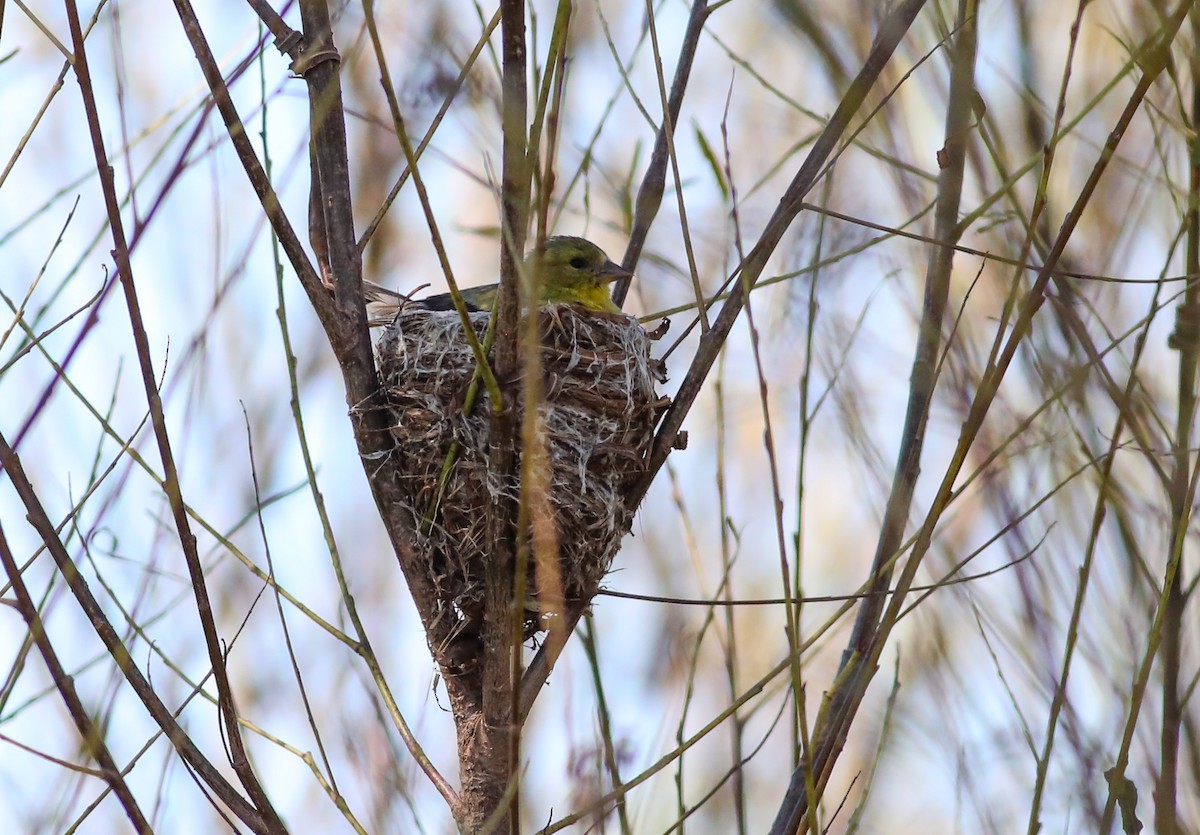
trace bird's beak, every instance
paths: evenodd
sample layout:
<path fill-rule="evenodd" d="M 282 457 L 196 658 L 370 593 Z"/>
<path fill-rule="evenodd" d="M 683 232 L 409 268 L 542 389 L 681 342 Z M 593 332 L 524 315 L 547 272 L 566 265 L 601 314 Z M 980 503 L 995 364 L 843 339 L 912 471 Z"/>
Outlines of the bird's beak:
<path fill-rule="evenodd" d="M 598 274 L 603 285 L 624 279 L 632 279 L 634 274 L 613 261 L 609 260 L 601 267 Z"/>

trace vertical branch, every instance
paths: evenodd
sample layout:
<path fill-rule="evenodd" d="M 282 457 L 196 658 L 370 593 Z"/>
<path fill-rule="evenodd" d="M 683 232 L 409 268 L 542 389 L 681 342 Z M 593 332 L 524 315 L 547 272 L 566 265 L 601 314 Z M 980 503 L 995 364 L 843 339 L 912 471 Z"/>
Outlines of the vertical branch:
<path fill-rule="evenodd" d="M 230 762 L 257 810 L 268 827 L 282 831 L 283 827 L 252 767 L 242 737 L 230 683 L 194 535 L 191 530 L 182 493 L 137 292 L 112 169 L 109 163 L 89 68 L 81 24 L 75 2 L 67 0 L 66 9 L 72 40 L 75 73 L 78 79 L 114 247 L 113 251 L 126 301 L 131 332 L 164 474 L 163 483 L 196 602 L 196 608 L 218 691 L 220 712 L 230 750 Z"/>
<path fill-rule="evenodd" d="M 312 188 L 318 200 L 309 220 L 316 225 L 309 234 L 322 242 L 326 263 L 320 265 L 322 274 L 328 276 L 333 285 L 335 315 L 325 324 L 335 345 L 343 349 L 338 358 L 346 375 L 351 403 L 357 403 L 378 388 L 361 291 L 361 261 L 354 233 L 349 180 L 349 165 L 341 89 L 338 71 L 340 59 L 333 41 L 332 28 L 325 0 L 304 0 L 300 4 L 305 40 L 304 54 L 296 69 L 302 72 L 309 89 L 310 117 L 310 149 L 313 181 Z"/>
<path fill-rule="evenodd" d="M 1176 311 L 1176 327 L 1168 343 L 1179 352 L 1176 424 L 1173 445 L 1173 465 L 1170 488 L 1172 526 L 1167 563 L 1181 563 L 1189 523 L 1191 499 L 1189 487 L 1191 463 L 1192 430 L 1196 406 L 1196 378 L 1200 345 L 1200 284 L 1194 276 L 1200 275 L 1200 140 L 1193 129 L 1188 142 L 1189 176 L 1188 200 L 1185 218 L 1185 250 L 1186 272 L 1190 277 L 1182 301 Z M 1163 678 L 1159 773 L 1155 791 L 1155 829 L 1159 832 L 1178 831 L 1177 790 L 1180 728 L 1183 720 L 1179 690 L 1182 620 L 1188 597 L 1183 588 L 1182 571 L 1176 570 L 1168 588 L 1163 621 L 1161 659 Z M 1194 129 L 1200 119 L 1200 56 L 1193 48 L 1190 54 L 1192 93 L 1189 118 Z M 1200 35 L 1200 20 L 1193 19 L 1193 35 Z"/>
<path fill-rule="evenodd" d="M 518 365 L 515 332 L 519 309 L 517 288 L 519 269 L 522 262 L 529 214 L 530 156 L 526 134 L 527 112 L 527 66 L 524 4 L 518 0 L 502 0 L 501 10 L 502 56 L 502 143 L 503 165 L 501 184 L 501 214 L 502 246 L 500 256 L 500 288 L 494 314 L 497 318 L 496 366 L 499 373 L 514 371 Z"/>
<path fill-rule="evenodd" d="M 514 670 L 520 666 L 521 643 L 513 641 L 513 619 L 521 617 L 522 601 L 513 600 L 514 567 L 517 537 L 515 501 L 503 494 L 489 507 L 489 554 L 486 568 L 481 662 L 482 708 L 478 738 L 471 751 L 460 750 L 464 808 L 459 825 L 472 832 L 487 822 L 497 834 L 515 831 L 518 820 L 519 731 L 513 713 Z M 529 151 L 526 139 L 527 102 L 525 9 L 522 0 L 503 0 L 501 7 L 503 164 L 501 183 L 501 223 L 500 284 L 492 314 L 495 333 L 493 368 L 502 385 L 515 380 L 519 370 L 519 280 L 529 212 Z M 516 468 L 517 421 L 511 397 L 506 391 L 501 401 L 493 402 L 489 436 L 488 473 L 493 485 L 511 484 Z"/>
<path fill-rule="evenodd" d="M 892 574 L 892 556 L 898 551 L 905 532 L 919 471 L 927 421 L 937 380 L 939 354 L 953 262 L 954 246 L 962 234 L 958 218 L 964 174 L 966 140 L 970 126 L 976 46 L 975 0 L 960 0 L 958 14 L 959 30 L 953 41 L 950 87 L 943 148 L 938 157 L 943 171 L 939 179 L 934 237 L 941 245 L 931 247 L 925 281 L 924 303 L 911 374 L 911 385 L 897 462 L 872 566 L 872 577 L 841 662 L 841 675 L 814 728 L 815 739 L 809 749 L 813 757 L 795 770 L 772 830 L 773 835 L 796 831 L 805 815 L 813 811 L 811 779 L 815 779 L 818 793 L 842 745 L 873 670 L 863 664 L 876 638 Z"/>
<path fill-rule="evenodd" d="M 646 23 L 654 60 L 655 71 L 663 112 L 658 138 L 665 141 L 667 159 L 670 164 L 684 249 L 688 265 L 688 271 L 696 301 L 698 319 L 702 333 L 710 329 L 707 307 L 704 303 L 704 293 L 699 280 L 687 217 L 683 182 L 674 145 L 675 126 L 678 118 L 678 111 L 682 104 L 682 88 L 676 100 L 674 109 L 666 91 L 652 0 L 646 0 Z M 704 4 L 698 2 L 692 11 L 692 20 L 701 22 L 706 19 Z M 642 219 L 647 232 L 650 219 L 646 217 Z M 684 49 L 686 53 L 688 44 L 685 40 Z M 661 200 L 661 184 L 658 193 Z M 656 140 L 656 153 L 659 144 Z M 630 279 L 624 279 L 627 285 Z"/>
<path fill-rule="evenodd" d="M 562 630 L 562 604 L 561 579 L 558 567 L 558 542 L 549 501 L 549 459 L 539 408 L 543 398 L 539 317 L 522 316 L 519 342 L 522 411 L 520 428 L 521 458 L 516 528 L 518 532 L 513 581 L 513 598 L 519 611 L 529 597 L 528 580 L 531 561 L 538 580 L 538 604 L 543 615 L 553 614 L 552 630 Z M 568 33 L 572 7 L 570 0 L 559 0 L 543 73 L 533 107 L 534 111 L 526 143 L 535 252 L 540 250 L 548 235 L 549 204 L 555 188 L 557 130 L 566 65 Z M 523 309 L 536 309 L 541 287 L 540 262 L 535 258 L 532 270 L 525 270 L 520 282 Z M 510 653 L 510 682 L 520 681 L 523 663 L 521 652 Z M 511 618 L 511 641 L 514 646 L 522 643 L 524 616 Z M 514 686 L 510 694 L 514 700 L 510 708 L 517 724 L 521 724 L 518 687 Z"/>
<path fill-rule="evenodd" d="M 873 562 L 872 579 L 841 663 L 844 669 L 853 654 L 863 654 L 877 627 L 891 577 L 890 560 L 899 548 L 905 531 L 919 472 L 927 422 L 938 377 L 938 361 L 953 264 L 954 248 L 962 234 L 958 217 L 964 177 L 966 138 L 970 125 L 977 32 L 974 21 L 975 3 L 971 0 L 959 0 L 959 30 L 953 41 L 950 90 L 943 146 L 938 159 L 943 171 L 938 181 L 934 238 L 940 245 L 931 247 L 926 275 L 923 308 L 911 372 L 911 384 L 896 467 Z"/>
<path fill-rule="evenodd" d="M 699 39 L 710 12 L 706 0 L 694 0 L 662 123 L 656 136 L 655 148 L 637 197 L 633 226 L 622 265 L 631 271 L 637 264 L 651 225 L 659 209 L 664 191 L 672 132 L 680 113 Z M 537 694 L 556 663 L 565 643 L 552 633 L 537 653 L 522 681 L 520 713 L 522 717 L 528 713 Z M 629 500 L 631 506 L 637 506 L 658 469 L 664 463 L 682 419 L 690 404 L 690 397 L 679 411 L 678 421 L 663 444 L 661 453 Z M 570 635 L 584 611 L 580 606 L 569 607 L 563 619 L 562 635 Z M 619 307 L 628 294 L 629 281 L 624 279 L 614 283 L 613 300 Z M 725 331 L 714 339 L 714 344 L 719 347 L 732 324 L 732 316 Z M 700 375 L 694 397 L 707 371 L 707 365 Z M 910 5 L 920 6 L 925 0 L 910 0 Z M 797 204 L 792 216 L 800 209 Z"/>
<path fill-rule="evenodd" d="M 566 71 L 568 38 L 572 7 L 572 0 L 559 0 L 546 62 L 546 69 L 537 97 L 528 140 L 530 172 L 533 179 L 532 187 L 535 230 L 534 244 L 540 248 L 549 234 L 550 203 L 555 190 L 556 180 L 558 129 Z M 545 136 L 545 155 L 539 166 L 538 159 L 543 142 Z"/>
<path fill-rule="evenodd" d="M 564 644 L 569 636 L 559 558 L 559 542 L 551 500 L 551 458 L 540 407 L 544 399 L 539 315 L 525 316 L 521 336 L 522 369 L 521 484 L 517 521 L 518 538 L 513 594 L 518 610 L 524 608 L 531 558 L 536 579 L 539 618 L 549 626 L 546 642 Z M 572 5 L 570 0 L 560 0 L 547 56 L 546 69 L 528 139 L 530 170 L 535 180 L 531 188 L 534 214 L 536 251 L 544 244 L 548 233 L 549 206 L 555 186 L 559 120 L 566 73 L 568 37 Z M 518 683 L 523 673 L 521 652 L 512 652 L 510 660 L 514 724 L 523 725 Z M 533 273 L 522 277 L 526 309 L 535 310 L 541 284 L 536 260 Z M 512 644 L 522 643 L 524 616 L 512 619 Z M 544 159 L 537 163 L 544 136 Z"/>

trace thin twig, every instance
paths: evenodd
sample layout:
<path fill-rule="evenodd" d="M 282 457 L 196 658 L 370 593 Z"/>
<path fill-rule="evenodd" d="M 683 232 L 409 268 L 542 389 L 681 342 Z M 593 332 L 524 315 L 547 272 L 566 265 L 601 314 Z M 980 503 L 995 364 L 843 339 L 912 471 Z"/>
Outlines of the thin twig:
<path fill-rule="evenodd" d="M 204 574 L 186 512 L 139 302 L 118 202 L 112 169 L 109 165 L 94 95 L 80 19 L 73 0 L 68 0 L 66 6 L 74 53 L 74 64 L 90 132 L 97 170 L 105 200 L 119 276 L 124 291 L 139 368 L 150 411 L 152 427 L 164 469 L 164 486 L 192 585 L 201 626 L 221 701 L 221 712 L 228 744 L 231 748 L 231 764 L 268 828 L 279 831 L 284 829 L 251 765 L 238 724 L 232 689 L 227 676 L 223 651 L 217 632 Z"/>
<path fill-rule="evenodd" d="M 139 669 L 64 547 L 43 507 L 18 455 L 0 433 L 0 466 L 24 505 L 29 522 L 37 532 L 80 607 L 121 673 L 180 755 L 231 812 L 255 831 L 261 833 L 282 831 L 271 827 L 260 811 L 246 801 L 194 744 Z"/>
<path fill-rule="evenodd" d="M 80 735 L 83 748 L 100 765 L 97 775 L 113 790 L 135 830 L 140 833 L 150 833 L 154 831 L 147 821 L 105 742 L 103 728 L 97 726 L 84 706 L 75 688 L 74 679 L 63 667 L 48 635 L 43 621 L 25 583 L 3 530 L 0 525 L 0 563 L 8 576 L 16 601 L 16 607 L 26 623 L 32 640 L 41 655 L 51 677 Z"/>
<path fill-rule="evenodd" d="M 638 263 L 653 221 L 657 214 L 664 194 L 671 135 L 677 125 L 699 40 L 710 12 L 706 0 L 695 0 L 692 5 L 680 50 L 670 94 L 656 137 L 654 149 L 636 199 L 633 222 L 622 266 L 632 272 Z M 630 286 L 628 278 L 615 283 L 613 291 L 614 302 L 619 306 L 623 304 Z"/>

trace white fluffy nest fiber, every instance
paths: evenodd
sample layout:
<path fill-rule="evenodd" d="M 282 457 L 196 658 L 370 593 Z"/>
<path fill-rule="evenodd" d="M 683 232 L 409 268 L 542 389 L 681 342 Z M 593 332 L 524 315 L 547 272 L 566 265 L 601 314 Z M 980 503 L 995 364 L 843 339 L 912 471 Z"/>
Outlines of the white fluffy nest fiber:
<path fill-rule="evenodd" d="M 665 381 L 664 363 L 650 357 L 651 337 L 633 318 L 591 314 L 569 305 L 554 305 L 538 311 L 542 346 L 543 401 L 539 406 L 550 458 L 550 498 L 557 533 L 562 592 L 566 601 L 589 601 L 594 595 L 634 517 L 625 499 L 641 476 L 656 422 L 669 401 L 657 395 L 654 384 Z M 401 311 L 377 341 L 377 358 L 393 419 L 392 428 L 403 479 L 401 486 L 417 529 L 428 534 L 419 541 L 424 569 L 435 586 L 443 613 L 468 630 L 480 616 L 484 585 L 484 565 L 488 555 L 487 510 L 496 496 L 518 497 L 520 467 L 505 484 L 488 471 L 490 404 L 482 386 L 471 413 L 464 413 L 464 399 L 476 365 L 457 312 Z M 460 445 L 432 525 L 425 523 L 451 445 L 456 439 Z M 530 570 L 526 635 L 542 629 L 532 603 L 538 596 L 535 574 Z M 490 314 L 474 313 L 470 319 L 482 342 Z"/>

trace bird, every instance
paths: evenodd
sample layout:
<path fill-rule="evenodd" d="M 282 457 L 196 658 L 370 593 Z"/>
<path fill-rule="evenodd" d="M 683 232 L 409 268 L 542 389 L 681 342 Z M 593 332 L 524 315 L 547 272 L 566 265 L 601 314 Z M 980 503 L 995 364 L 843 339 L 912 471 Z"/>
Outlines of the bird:
<path fill-rule="evenodd" d="M 600 247 L 582 237 L 556 236 L 547 239 L 540 250 L 540 279 L 538 306 L 561 303 L 574 304 L 594 313 L 622 314 L 621 310 L 613 301 L 607 285 L 618 280 L 632 278 L 634 274 L 610 260 Z M 388 324 L 399 310 L 449 311 L 455 308 L 449 292 L 416 299 L 364 280 L 364 293 L 367 303 L 369 324 L 373 325 Z M 495 301 L 498 285 L 490 284 L 461 290 L 460 294 L 469 312 L 490 311 Z M 539 254 L 536 250 L 525 257 L 525 269 L 533 269 Z"/>

